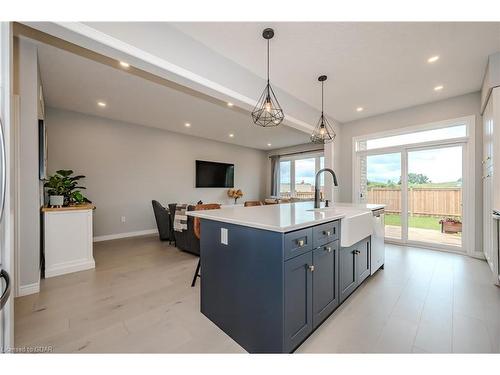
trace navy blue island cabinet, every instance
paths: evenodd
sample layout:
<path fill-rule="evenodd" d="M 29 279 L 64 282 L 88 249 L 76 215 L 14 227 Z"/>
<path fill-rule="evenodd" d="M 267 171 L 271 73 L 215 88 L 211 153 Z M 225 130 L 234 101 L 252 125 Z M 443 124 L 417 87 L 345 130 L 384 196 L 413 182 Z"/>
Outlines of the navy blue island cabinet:
<path fill-rule="evenodd" d="M 340 251 L 340 219 L 306 228 L 283 233 L 201 218 L 201 312 L 250 353 L 291 353 L 340 305 L 339 269 Z"/>

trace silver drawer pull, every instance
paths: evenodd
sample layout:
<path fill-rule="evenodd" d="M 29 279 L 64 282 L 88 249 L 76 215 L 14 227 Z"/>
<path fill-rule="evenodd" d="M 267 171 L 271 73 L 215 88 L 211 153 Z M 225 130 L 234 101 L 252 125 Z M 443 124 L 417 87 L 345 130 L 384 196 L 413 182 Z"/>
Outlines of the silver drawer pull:
<path fill-rule="evenodd" d="M 332 251 L 332 248 L 329 246 L 327 246 L 323 249 L 329 253 L 333 252 Z"/>
<path fill-rule="evenodd" d="M 331 231 L 323 231 L 323 234 L 327 236 L 331 236 Z"/>
<path fill-rule="evenodd" d="M 308 269 L 312 272 L 314 272 L 314 268 L 315 269 L 314 265 L 308 265 Z"/>
<path fill-rule="evenodd" d="M 298 247 L 302 247 L 305 246 L 305 241 L 304 239 L 300 239 L 296 241 L 296 242 L 298 246 Z"/>

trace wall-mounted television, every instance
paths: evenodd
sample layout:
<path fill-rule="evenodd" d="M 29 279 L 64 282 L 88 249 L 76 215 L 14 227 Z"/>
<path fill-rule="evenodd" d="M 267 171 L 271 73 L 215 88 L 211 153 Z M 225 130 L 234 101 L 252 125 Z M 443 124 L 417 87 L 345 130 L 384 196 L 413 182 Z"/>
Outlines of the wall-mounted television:
<path fill-rule="evenodd" d="M 196 160 L 196 188 L 234 188 L 234 164 L 223 163 L 207 161 Z"/>

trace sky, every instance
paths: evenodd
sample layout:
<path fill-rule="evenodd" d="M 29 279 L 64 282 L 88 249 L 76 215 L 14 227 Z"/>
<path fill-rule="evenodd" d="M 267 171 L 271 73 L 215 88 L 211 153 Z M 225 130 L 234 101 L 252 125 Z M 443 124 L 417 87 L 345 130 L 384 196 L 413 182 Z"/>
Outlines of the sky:
<path fill-rule="evenodd" d="M 462 177 L 462 152 L 461 147 L 450 147 L 446 148 L 421 150 L 408 152 L 408 173 L 420 173 L 429 177 L 431 181 L 436 183 L 456 181 Z M 400 153 L 392 153 L 394 154 L 372 155 L 367 157 L 367 164 L 368 180 L 375 182 L 385 182 L 391 180 L 397 183 L 400 179 L 401 169 Z"/>

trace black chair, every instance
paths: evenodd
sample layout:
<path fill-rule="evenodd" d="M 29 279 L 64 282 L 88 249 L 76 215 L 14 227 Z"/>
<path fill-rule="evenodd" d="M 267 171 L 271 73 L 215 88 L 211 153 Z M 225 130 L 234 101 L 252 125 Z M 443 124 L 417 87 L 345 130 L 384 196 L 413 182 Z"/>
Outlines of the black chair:
<path fill-rule="evenodd" d="M 194 231 L 194 219 L 192 216 L 188 216 L 187 223 L 187 230 L 179 232 L 173 230 L 173 223 L 177 204 L 168 204 L 170 215 L 171 233 L 171 240 L 175 242 L 175 246 L 179 249 L 186 252 L 199 256 L 200 252 L 200 247 L 198 238 L 196 238 Z M 194 210 L 195 206 L 191 205 L 187 206 L 187 211 Z"/>
<path fill-rule="evenodd" d="M 170 219 L 169 210 L 164 207 L 156 200 L 152 200 L 152 205 L 157 225 L 159 234 L 159 239 L 162 241 L 172 241 L 171 230 L 171 224 Z"/>

